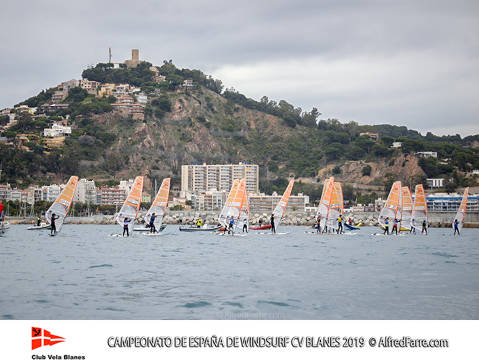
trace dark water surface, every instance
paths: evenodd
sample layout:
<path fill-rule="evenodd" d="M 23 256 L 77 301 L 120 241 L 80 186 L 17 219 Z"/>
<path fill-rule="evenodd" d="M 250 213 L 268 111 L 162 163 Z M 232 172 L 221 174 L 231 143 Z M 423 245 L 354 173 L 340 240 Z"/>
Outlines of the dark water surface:
<path fill-rule="evenodd" d="M 306 227 L 280 227 L 284 235 L 255 234 L 251 233 L 244 237 L 220 236 L 208 233 L 180 233 L 177 226 L 168 226 L 163 236 L 151 237 L 138 234 L 130 238 L 112 237 L 111 233 L 120 233 L 118 226 L 80 225 L 65 225 L 58 237 L 49 237 L 47 231 L 28 231 L 25 226 L 11 226 L 5 237 L 0 238 L 0 318 L 7 319 L 479 319 L 479 239 L 477 230 L 465 229 L 460 237 L 453 237 L 450 229 L 430 229 L 430 236 L 374 236 L 378 229 L 365 227 L 355 234 L 322 236 L 305 233 Z"/>

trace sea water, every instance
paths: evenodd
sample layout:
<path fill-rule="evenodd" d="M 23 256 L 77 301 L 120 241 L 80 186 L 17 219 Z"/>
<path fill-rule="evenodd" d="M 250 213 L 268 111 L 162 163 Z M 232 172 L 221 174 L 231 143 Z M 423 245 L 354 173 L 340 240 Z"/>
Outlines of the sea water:
<path fill-rule="evenodd" d="M 451 229 L 429 229 L 429 236 L 415 235 L 388 236 L 374 235 L 379 229 L 368 227 L 343 235 L 320 235 L 308 233 L 307 227 L 280 227 L 281 235 L 259 234 L 252 231 L 243 237 L 221 236 L 206 232 L 190 233 L 180 232 L 177 226 L 168 226 L 161 236 L 151 237 L 137 232 L 130 238 L 116 237 L 122 227 L 99 225 L 65 225 L 57 237 L 49 237 L 49 231 L 28 231 L 26 226 L 10 226 L 5 236 L 0 238 L 0 318 L 7 319 L 479 319 L 479 238 L 475 229 L 464 229 L 460 237 L 453 237 Z"/>

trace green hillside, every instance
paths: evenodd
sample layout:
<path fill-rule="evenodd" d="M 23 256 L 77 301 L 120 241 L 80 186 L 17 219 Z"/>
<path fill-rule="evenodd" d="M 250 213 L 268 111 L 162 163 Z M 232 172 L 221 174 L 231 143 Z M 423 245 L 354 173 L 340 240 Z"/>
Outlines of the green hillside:
<path fill-rule="evenodd" d="M 393 167 L 395 160 L 414 155 L 418 151 L 438 151 L 438 159 L 414 159 L 417 165 L 408 176 L 423 182 L 425 177 L 448 177 L 450 188 L 474 183 L 475 179 L 465 176 L 473 169 L 479 169 L 479 136 L 463 138 L 457 136 L 438 137 L 428 133 L 425 137 L 413 130 L 390 125 L 361 126 L 354 122 L 344 123 L 334 119 L 322 120 L 318 110 L 305 111 L 284 101 L 275 102 L 264 96 L 259 102 L 246 97 L 233 89 L 223 90 L 222 82 L 205 75 L 200 70 L 178 69 L 170 62 L 166 62 L 157 71 L 167 79 L 156 82 L 149 63 L 143 63 L 133 69 L 114 69 L 111 64 L 101 64 L 83 71 L 82 77 L 101 82 L 126 83 L 140 87 L 148 96 L 144 122 L 111 112 L 115 97 L 98 98 L 79 88 L 72 88 L 64 102 L 69 104 L 68 108 L 40 117 L 22 113 L 18 123 L 2 133 L 14 144 L 0 144 L 3 171 L 0 183 L 8 182 L 22 187 L 32 183 L 46 183 L 63 180 L 72 174 L 104 181 L 144 174 L 149 180 L 172 175 L 174 183 L 179 184 L 181 165 L 193 163 L 226 163 L 247 162 L 260 164 L 260 189 L 266 192 L 283 189 L 289 175 L 305 178 L 304 184 L 295 187 L 295 191 L 304 190 L 318 197 L 318 171 L 333 164 L 332 173 L 339 175 L 346 169 L 342 166 L 349 161 L 362 161 L 373 164 L 389 166 L 390 172 L 405 166 L 406 160 Z M 74 131 L 61 149 L 49 150 L 32 135 L 39 135 L 52 121 L 68 116 Z M 31 106 L 38 106 L 49 100 L 53 92 L 49 89 L 21 103 Z M 395 174 L 383 173 L 365 178 L 368 183 L 382 185 L 392 176 L 401 176 L 399 171 Z M 380 138 L 376 143 L 360 132 L 379 132 Z M 29 141 L 19 146 L 18 135 L 29 133 Z M 189 89 L 182 86 L 184 79 L 192 79 L 195 85 Z M 393 141 L 403 142 L 402 148 L 394 150 L 390 147 Z M 366 170 L 361 166 L 362 175 L 368 177 Z"/>

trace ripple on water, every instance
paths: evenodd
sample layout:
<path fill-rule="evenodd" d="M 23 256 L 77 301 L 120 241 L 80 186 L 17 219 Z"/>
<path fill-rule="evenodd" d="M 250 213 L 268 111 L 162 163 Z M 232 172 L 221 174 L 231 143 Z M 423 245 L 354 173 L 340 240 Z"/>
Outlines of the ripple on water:
<path fill-rule="evenodd" d="M 449 258 L 457 257 L 456 255 L 447 253 L 445 252 L 433 252 L 432 255 L 444 257 Z"/>
<path fill-rule="evenodd" d="M 196 301 L 198 302 L 193 302 L 187 303 L 183 305 L 182 306 L 182 307 L 189 308 L 194 308 L 210 306 L 212 305 L 208 302 L 204 301 Z"/>
<path fill-rule="evenodd" d="M 257 304 L 267 304 L 282 307 L 289 307 L 292 306 L 288 304 L 283 302 L 273 301 L 259 300 L 258 299 Z"/>
<path fill-rule="evenodd" d="M 242 303 L 236 302 L 231 302 L 227 301 L 222 303 L 224 304 L 222 305 L 227 305 L 240 308 L 244 308 L 243 307 Z"/>
<path fill-rule="evenodd" d="M 110 264 L 102 264 L 98 265 L 93 265 L 88 268 L 90 269 L 94 268 L 109 267 L 114 267 Z"/>
<path fill-rule="evenodd" d="M 5 315 L 1 315 L 1 318 L 5 320 L 11 320 L 15 319 L 13 315 L 9 314 L 3 314 Z"/>

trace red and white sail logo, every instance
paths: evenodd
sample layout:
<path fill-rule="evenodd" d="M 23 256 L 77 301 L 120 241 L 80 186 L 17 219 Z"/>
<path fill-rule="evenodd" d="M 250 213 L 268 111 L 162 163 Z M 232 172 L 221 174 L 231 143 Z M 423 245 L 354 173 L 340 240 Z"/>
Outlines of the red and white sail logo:
<path fill-rule="evenodd" d="M 51 334 L 50 332 L 42 328 L 34 327 L 32 327 L 32 350 L 36 349 L 43 346 L 51 346 L 61 342 L 64 342 L 66 340 L 64 338 L 56 335 Z"/>

